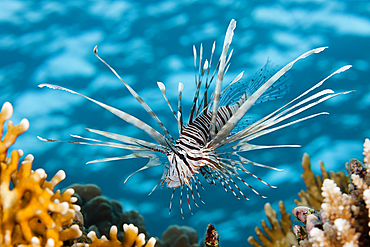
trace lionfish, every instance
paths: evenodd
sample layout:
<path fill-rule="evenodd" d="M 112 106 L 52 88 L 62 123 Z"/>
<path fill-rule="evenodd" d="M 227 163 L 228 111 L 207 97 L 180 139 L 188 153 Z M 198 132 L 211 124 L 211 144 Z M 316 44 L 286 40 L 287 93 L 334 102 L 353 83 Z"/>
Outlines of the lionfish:
<path fill-rule="evenodd" d="M 226 73 L 229 67 L 233 50 L 229 50 L 236 26 L 236 22 L 233 18 L 228 26 L 223 45 L 222 52 L 212 73 L 211 66 L 215 48 L 215 41 L 212 47 L 210 59 L 203 62 L 203 48 L 201 44 L 198 66 L 197 65 L 197 49 L 193 46 L 196 89 L 191 108 L 188 122 L 184 127 L 182 108 L 182 96 L 184 85 L 180 82 L 178 86 L 178 110 L 174 111 L 166 94 L 164 83 L 157 82 L 159 88 L 178 125 L 179 136 L 176 141 L 153 111 L 131 86 L 124 81 L 112 67 L 99 56 L 97 47 L 93 48 L 95 55 L 101 61 L 120 79 L 132 95 L 157 123 L 164 134 L 160 133 L 148 124 L 132 115 L 76 92 L 56 85 L 40 84 L 39 87 L 48 87 L 54 89 L 64 90 L 81 96 L 95 103 L 116 115 L 123 120 L 141 130 L 153 139 L 155 143 L 124 135 L 86 128 L 87 131 L 121 142 L 111 142 L 71 135 L 85 141 L 63 141 L 47 139 L 39 137 L 42 141 L 57 142 L 63 142 L 119 148 L 134 151 L 130 154 L 119 157 L 113 157 L 87 162 L 89 163 L 138 158 L 149 158 L 148 163 L 129 176 L 125 182 L 134 174 L 148 168 L 160 165 L 164 165 L 164 171 L 160 180 L 150 193 L 151 194 L 158 186 L 162 188 L 164 183 L 172 192 L 169 209 L 171 214 L 172 201 L 176 188 L 180 187 L 180 210 L 183 218 L 182 200 L 185 186 L 188 207 L 191 212 L 190 196 L 194 205 L 198 207 L 194 194 L 194 188 L 199 199 L 203 204 L 198 188 L 203 187 L 199 178 L 200 173 L 210 185 L 220 183 L 226 191 L 230 190 L 235 197 L 248 199 L 234 180 L 239 180 L 248 187 L 256 194 L 265 198 L 243 179 L 238 173 L 244 173 L 251 176 L 272 188 L 276 188 L 246 169 L 244 165 L 252 165 L 280 171 L 280 169 L 256 163 L 244 157 L 239 153 L 252 150 L 282 147 L 299 147 L 299 145 L 257 145 L 249 143 L 253 139 L 311 118 L 329 113 L 322 112 L 303 117 L 289 122 L 281 123 L 306 110 L 335 96 L 348 93 L 351 91 L 336 93 L 330 89 L 322 90 L 309 96 L 308 94 L 319 87 L 328 79 L 334 75 L 349 69 L 350 64 L 339 69 L 283 106 L 264 117 L 248 125 L 238 124 L 242 120 L 249 109 L 255 104 L 281 97 L 288 92 L 291 81 L 286 73 L 297 61 L 315 53 L 319 53 L 328 47 L 316 48 L 303 54 L 279 70 L 271 78 L 266 78 L 267 72 L 258 72 L 257 77 L 248 83 L 241 83 L 242 72 L 222 90 L 222 84 Z M 215 81 L 215 85 L 212 93 L 210 93 L 210 85 Z M 269 70 L 268 63 L 263 70 Z"/>

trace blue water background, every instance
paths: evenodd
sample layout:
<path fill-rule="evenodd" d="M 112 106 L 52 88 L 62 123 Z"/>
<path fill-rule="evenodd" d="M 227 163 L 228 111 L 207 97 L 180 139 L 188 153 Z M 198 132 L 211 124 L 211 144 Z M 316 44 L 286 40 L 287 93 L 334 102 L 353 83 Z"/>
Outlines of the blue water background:
<path fill-rule="evenodd" d="M 304 152 L 310 154 L 314 172 L 319 172 L 319 160 L 323 160 L 328 170 L 344 170 L 344 163 L 354 157 L 362 159 L 362 143 L 369 136 L 370 76 L 370 3 L 366 1 L 246 1 L 219 0 L 207 1 L 1 1 L 0 18 L 0 103 L 10 101 L 14 107 L 13 122 L 18 123 L 24 117 L 30 121 L 30 130 L 20 138 L 15 146 L 35 156 L 34 168 L 44 168 L 50 179 L 60 168 L 66 172 L 67 178 L 60 185 L 64 187 L 74 183 L 94 183 L 101 187 L 103 194 L 122 203 L 125 210 L 137 209 L 144 217 L 150 235 L 160 236 L 170 224 L 187 225 L 195 228 L 202 240 L 208 223 L 213 223 L 220 234 L 221 246 L 246 245 L 246 240 L 265 217 L 262 206 L 269 201 L 276 210 L 279 199 L 284 201 L 288 211 L 292 209 L 298 191 L 305 188 L 301 177 L 301 158 Z M 192 45 L 203 43 L 205 56 L 208 58 L 214 39 L 217 45 L 216 54 L 220 53 L 226 28 L 232 17 L 238 22 L 232 46 L 234 51 L 226 82 L 244 70 L 246 80 L 269 59 L 282 66 L 306 51 L 321 46 L 330 46 L 323 52 L 298 62 L 291 71 L 294 82 L 289 93 L 284 99 L 258 105 L 250 111 L 253 117 L 263 116 L 296 96 L 343 65 L 352 64 L 353 68 L 327 81 L 324 86 L 337 92 L 352 90 L 357 92 L 332 99 L 312 109 L 310 113 L 329 111 L 330 116 L 321 116 L 266 136 L 252 142 L 262 144 L 301 144 L 301 148 L 254 151 L 245 154 L 248 159 L 285 170 L 280 172 L 250 167 L 251 171 L 278 188 L 273 190 L 247 175 L 243 176 L 251 185 L 269 198 L 263 200 L 244 186 L 239 185 L 251 200 L 238 200 L 219 185 L 215 187 L 204 184 L 206 190 L 200 192 L 206 204 L 196 209 L 193 205 L 194 216 L 184 207 L 185 219 L 181 219 L 179 207 L 179 193 L 175 195 L 172 213 L 167 215 L 171 191 L 165 188 L 147 196 L 162 174 L 162 166 L 136 174 L 126 184 L 122 183 L 127 176 L 145 164 L 144 159 L 85 165 L 89 160 L 122 155 L 128 153 L 119 149 L 67 144 L 46 143 L 39 140 L 35 136 L 66 140 L 74 140 L 69 135 L 74 134 L 95 138 L 101 138 L 83 130 L 87 127 L 146 139 L 144 134 L 100 107 L 80 97 L 66 92 L 36 87 L 41 83 L 55 84 L 72 89 L 137 116 L 154 126 L 153 122 L 120 82 L 93 54 L 93 47 L 98 44 L 99 52 L 142 97 L 152 108 L 172 133 L 177 134 L 177 126 L 156 84 L 159 80 L 166 85 L 170 101 L 176 106 L 177 85 L 180 81 L 185 84 L 184 113 L 187 118 L 194 89 L 194 75 Z"/>

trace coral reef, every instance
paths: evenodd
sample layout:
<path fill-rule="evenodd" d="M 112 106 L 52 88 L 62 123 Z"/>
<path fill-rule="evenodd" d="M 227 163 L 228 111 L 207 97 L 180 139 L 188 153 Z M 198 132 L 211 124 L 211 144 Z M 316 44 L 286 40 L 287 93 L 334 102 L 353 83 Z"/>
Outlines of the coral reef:
<path fill-rule="evenodd" d="M 8 151 L 20 135 L 27 131 L 29 124 L 25 118 L 16 126 L 9 120 L 14 110 L 9 102 L 3 105 L 0 115 L 0 246 L 28 246 L 37 247 L 42 246 L 111 247 L 126 247 L 135 246 L 160 247 L 199 246 L 197 232 L 191 227 L 174 225 L 167 228 L 160 239 L 150 238 L 146 231 L 143 217 L 136 211 L 123 212 L 122 207 L 118 201 L 108 199 L 102 195 L 100 188 L 94 185 L 73 185 L 62 192 L 54 188 L 67 176 L 61 169 L 50 181 L 46 181 L 47 175 L 43 169 L 32 170 L 33 156 L 29 154 L 21 161 L 23 150 L 13 150 L 8 158 Z M 278 203 L 282 219 L 278 220 L 276 212 L 268 202 L 264 208 L 271 227 L 263 220 L 261 222 L 262 228 L 256 227 L 256 233 L 260 242 L 253 237 L 247 239 L 252 246 L 302 246 L 306 247 L 327 246 L 370 246 L 370 139 L 365 139 L 363 153 L 365 157 L 363 163 L 356 159 L 351 159 L 346 168 L 350 176 L 346 176 L 343 172 L 327 172 L 322 161 L 320 164 L 322 176 L 315 175 L 312 171 L 309 156 L 305 154 L 302 160 L 303 172 L 302 177 L 307 187 L 307 191 L 302 191 L 298 194 L 300 199 L 295 201 L 298 206 L 291 211 L 302 225 L 293 225 L 282 201 Z M 206 238 L 200 246 L 219 247 L 219 236 L 214 226 L 210 223 L 207 229 Z M 7 121 L 6 132 L 4 125 Z"/>
<path fill-rule="evenodd" d="M 279 203 L 279 209 L 282 216 L 280 222 L 277 220 L 277 215 L 276 211 L 274 211 L 269 203 L 266 203 L 264 209 L 267 217 L 272 227 L 273 228 L 269 228 L 267 224 L 263 219 L 261 222 L 262 228 L 265 233 L 264 235 L 260 228 L 256 227 L 255 231 L 262 245 L 253 237 L 248 237 L 248 243 L 254 246 L 258 247 L 267 246 L 265 247 L 282 246 L 290 246 L 297 245 L 297 241 L 295 236 L 292 230 L 292 223 L 290 219 L 290 214 L 287 214 L 284 204 L 281 200 Z"/>
<path fill-rule="evenodd" d="M 323 198 L 321 194 L 321 190 L 324 180 L 329 178 L 333 180 L 338 184 L 341 189 L 341 191 L 348 192 L 349 177 L 342 172 L 335 172 L 331 171 L 329 176 L 329 172 L 325 168 L 323 162 L 320 162 L 320 165 L 322 176 L 321 178 L 318 174 L 316 177 L 311 168 L 311 164 L 309 156 L 306 154 L 304 154 L 302 160 L 302 166 L 304 170 L 303 174 L 301 176 L 303 179 L 307 188 L 309 188 L 305 191 L 298 192 L 298 196 L 300 197 L 301 201 L 295 200 L 296 205 L 303 205 L 308 206 L 314 209 L 319 211 L 321 207 L 322 201 L 323 203 Z"/>
<path fill-rule="evenodd" d="M 137 226 L 138 232 L 149 239 L 149 235 L 146 231 L 143 217 L 135 210 L 124 212 L 123 213 L 121 204 L 117 201 L 108 199 L 102 195 L 100 188 L 96 185 L 92 184 L 83 185 L 79 184 L 69 186 L 75 190 L 75 195 L 78 199 L 75 203 L 81 206 L 81 210 L 84 220 L 84 233 L 89 232 L 86 236 L 93 241 L 89 246 L 103 246 L 115 243 L 114 245 L 120 244 L 116 241 L 124 242 L 126 238 L 125 236 L 126 232 L 123 228 L 128 224 Z M 162 235 L 161 239 L 156 241 L 156 247 L 164 247 L 181 246 L 186 247 L 190 246 L 194 247 L 198 247 L 198 234 L 192 227 L 172 225 L 168 227 Z M 110 239 L 113 233 L 114 239 Z M 87 243 L 91 241 L 83 241 Z M 119 228 L 115 226 L 121 226 Z"/>
<path fill-rule="evenodd" d="M 19 124 L 14 126 L 11 120 L 7 122 L 7 133 L 3 136 L 4 124 L 12 115 L 13 109 L 11 103 L 5 102 L 0 113 L 0 161 L 1 165 L 0 182 L 0 246 L 15 246 L 21 244 L 30 244 L 33 246 L 63 246 L 63 241 L 76 238 L 81 235 L 81 231 L 77 225 L 72 225 L 75 212 L 79 210 L 78 206 L 71 203 L 75 200 L 72 196 L 74 192 L 71 188 L 61 194 L 59 190 L 53 192 L 54 187 L 66 177 L 64 171 L 59 171 L 50 181 L 46 181 L 46 173 L 42 168 L 35 171 L 31 171 L 33 159 L 33 155 L 27 155 L 21 163 L 18 170 L 20 158 L 23 154 L 23 150 L 13 150 L 9 158 L 7 155 L 8 150 L 14 143 L 18 136 L 25 132 L 29 126 L 28 120 L 24 119 Z"/>
<path fill-rule="evenodd" d="M 156 247 L 198 247 L 198 236 L 197 232 L 192 228 L 187 226 L 183 226 L 173 225 L 171 227 L 170 225 L 162 235 L 161 240 L 157 243 Z"/>
<path fill-rule="evenodd" d="M 297 225 L 293 226 L 293 231 L 298 241 L 298 245 L 306 247 L 326 246 L 330 247 L 345 246 L 370 246 L 370 227 L 369 223 L 370 213 L 370 141 L 366 139 L 364 145 L 364 164 L 356 159 L 352 159 L 346 164 L 346 168 L 351 177 L 346 176 L 343 172 L 330 172 L 330 176 L 326 170 L 322 162 L 320 162 L 322 177 L 316 175 L 312 172 L 310 160 L 307 154 L 303 155 L 302 165 L 304 169 L 302 176 L 308 189 L 299 193 L 300 201 L 296 199 L 297 206 L 292 211 L 293 215 L 304 225 Z M 281 225 L 279 225 L 276 217 L 276 213 L 269 204 L 265 204 L 265 212 L 273 228 L 271 229 L 267 227 L 266 223 L 262 220 L 262 227 L 266 234 L 263 234 L 259 228 L 256 228 L 256 232 L 263 245 L 259 244 L 252 236 L 247 241 L 254 246 L 296 246 L 297 243 L 287 242 L 287 234 L 281 234 L 283 229 L 283 233 L 288 233 L 292 224 L 289 218 L 286 218 L 284 229 L 283 224 L 285 209 L 281 201 L 279 205 L 282 214 Z"/>
<path fill-rule="evenodd" d="M 145 239 L 145 235 L 142 233 L 138 234 L 138 228 L 131 224 L 130 225 L 124 224 L 123 227 L 125 236 L 123 241 L 118 241 L 117 236 L 118 230 L 116 226 L 111 226 L 109 234 L 109 241 L 104 235 L 99 239 L 94 231 L 91 231 L 88 235 L 92 243 L 88 244 L 77 244 L 76 247 L 129 247 L 133 246 L 137 247 L 141 247 L 145 245 L 147 247 L 155 247 L 156 239 L 152 237 L 146 243 Z"/>
<path fill-rule="evenodd" d="M 99 238 L 103 235 L 108 236 L 110 235 L 111 225 L 119 226 L 118 230 L 117 237 L 121 242 L 124 237 L 124 233 L 123 224 L 132 224 L 138 227 L 140 233 L 142 233 L 149 237 L 146 231 L 143 217 L 135 210 L 124 212 L 120 203 L 115 200 L 110 200 L 103 196 L 99 187 L 92 184 L 83 185 L 79 184 L 75 184 L 68 187 L 75 189 L 75 196 L 79 199 L 75 202 L 81 207 L 81 212 L 84 218 L 84 226 L 88 232 L 95 231 Z"/>
<path fill-rule="evenodd" d="M 369 231 L 369 217 L 370 201 L 368 201 L 368 195 L 370 195 L 370 175 L 369 152 L 369 142 L 366 138 L 364 145 L 364 164 L 355 159 L 351 159 L 346 165 L 347 170 L 350 175 L 350 179 L 347 187 L 342 186 L 348 181 L 343 176 L 341 180 L 329 179 L 325 179 L 322 185 L 321 194 L 323 199 L 320 212 L 310 213 L 309 211 L 306 215 L 306 221 L 302 221 L 306 226 L 295 228 L 307 233 L 306 237 L 302 237 L 301 233 L 296 235 L 301 239 L 300 246 L 369 246 L 370 242 Z M 314 219 L 309 221 L 309 218 Z"/>
<path fill-rule="evenodd" d="M 28 154 L 20 164 L 20 159 L 23 154 L 23 150 L 12 150 L 10 157 L 7 157 L 8 150 L 20 135 L 27 131 L 29 124 L 27 120 L 23 119 L 20 124 L 14 126 L 11 120 L 7 122 L 7 133 L 3 135 L 5 122 L 12 116 L 13 109 L 11 103 L 7 102 L 3 105 L 0 114 L 0 230 L 0 246 L 11 247 L 9 246 L 52 247 L 68 246 L 103 247 L 107 246 L 118 247 L 145 246 L 154 247 L 156 239 L 151 237 L 146 243 L 145 234 L 139 232 L 138 228 L 133 225 L 123 224 L 124 236 L 120 242 L 117 237 L 118 229 L 110 223 L 109 240 L 104 236 L 99 239 L 94 231 L 89 232 L 84 239 L 81 229 L 84 229 L 84 220 L 79 206 L 75 204 L 78 200 L 83 206 L 97 198 L 102 202 L 98 210 L 104 208 L 107 202 L 119 209 L 112 212 L 122 212 L 122 206 L 117 202 L 109 201 L 101 196 L 100 190 L 91 186 L 75 186 L 79 194 L 75 198 L 75 190 L 71 188 L 66 189 L 62 194 L 60 190 L 53 191 L 56 185 L 62 181 L 66 175 L 61 169 L 50 181 L 46 181 L 47 175 L 43 169 L 31 170 L 34 157 Z M 86 212 L 92 213 L 87 219 L 99 216 L 92 208 L 99 202 L 94 202 Z M 137 212 L 129 212 L 125 218 L 141 219 Z M 102 216 L 107 212 L 103 210 Z M 88 193 L 82 193 L 85 189 Z"/>

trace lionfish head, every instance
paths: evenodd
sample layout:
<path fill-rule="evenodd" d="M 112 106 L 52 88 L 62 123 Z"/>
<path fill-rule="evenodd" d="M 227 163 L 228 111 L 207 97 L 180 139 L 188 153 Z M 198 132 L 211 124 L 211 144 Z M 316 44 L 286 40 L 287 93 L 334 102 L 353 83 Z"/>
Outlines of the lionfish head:
<path fill-rule="evenodd" d="M 167 157 L 169 164 L 165 178 L 162 182 L 168 183 L 166 187 L 170 189 L 174 189 L 184 185 L 185 184 L 190 187 L 191 187 L 189 180 L 193 177 L 194 173 L 194 172 L 190 167 L 187 160 L 186 159 L 186 152 L 183 150 L 179 150 L 175 153 L 176 152 L 171 152 L 167 154 Z"/>

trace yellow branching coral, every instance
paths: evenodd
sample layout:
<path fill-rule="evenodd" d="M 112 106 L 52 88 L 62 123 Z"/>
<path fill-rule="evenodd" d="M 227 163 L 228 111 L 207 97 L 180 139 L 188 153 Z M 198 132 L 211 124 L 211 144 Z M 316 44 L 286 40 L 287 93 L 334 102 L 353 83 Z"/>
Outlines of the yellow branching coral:
<path fill-rule="evenodd" d="M 138 234 L 138 228 L 132 224 L 129 225 L 125 224 L 123 226 L 125 235 L 123 240 L 121 243 L 117 238 L 118 230 L 116 226 L 112 226 L 110 230 L 109 235 L 110 239 L 108 240 L 104 235 L 99 239 L 94 231 L 88 232 L 88 236 L 92 242 L 89 244 L 77 244 L 78 247 L 84 247 L 82 246 L 91 247 L 133 247 L 131 246 L 140 247 L 144 246 L 147 247 L 154 247 L 155 243 L 156 243 L 156 239 L 152 237 L 148 240 L 145 245 L 145 236 L 143 233 Z"/>
<path fill-rule="evenodd" d="M 336 172 L 331 171 L 329 175 L 324 166 L 323 162 L 320 162 L 320 166 L 322 175 L 322 177 L 315 175 L 311 169 L 311 164 L 309 156 L 305 153 L 302 160 L 302 166 L 304 170 L 303 174 L 301 175 L 304 181 L 308 191 L 302 191 L 298 194 L 301 200 L 295 200 L 296 205 L 302 205 L 309 206 L 316 210 L 320 210 L 322 201 L 323 203 L 323 198 L 321 194 L 321 188 L 324 180 L 329 178 L 335 181 L 341 189 L 341 191 L 347 192 L 349 178 L 342 172 Z"/>
<path fill-rule="evenodd" d="M 252 237 L 248 237 L 248 243 L 254 246 L 259 247 L 265 246 L 267 247 L 288 246 L 292 246 L 297 245 L 297 241 L 295 236 L 292 230 L 292 223 L 290 219 L 290 214 L 287 214 L 284 204 L 281 200 L 279 203 L 279 207 L 282 217 L 279 225 L 279 221 L 277 219 L 277 214 L 275 210 L 273 210 L 270 204 L 266 202 L 264 209 L 265 213 L 271 224 L 272 228 L 269 228 L 264 220 L 260 222 L 265 233 L 264 235 L 260 228 L 256 227 L 255 231 L 259 239 L 263 245 L 259 244 L 257 240 Z"/>
<path fill-rule="evenodd" d="M 8 121 L 8 128 L 7 132 L 3 137 L 3 125 L 12 115 L 13 108 L 8 102 L 3 105 L 0 115 L 0 161 L 1 165 L 0 176 L 0 246 L 16 246 L 20 244 L 34 246 L 63 246 L 62 241 L 79 237 L 82 233 L 77 226 L 73 226 L 62 229 L 71 224 L 75 215 L 75 211 L 80 209 L 71 203 L 76 199 L 72 197 L 74 190 L 69 188 L 62 195 L 59 190 L 54 193 L 53 190 L 58 183 L 66 177 L 64 171 L 59 171 L 50 181 L 46 181 L 47 175 L 43 169 L 32 170 L 33 155 L 27 155 L 18 170 L 20 158 L 23 154 L 23 150 L 15 150 L 11 152 L 10 158 L 7 157 L 7 152 L 18 136 L 25 132 L 28 128 L 30 123 L 24 118 L 19 125 L 14 126 L 12 122 Z"/>

